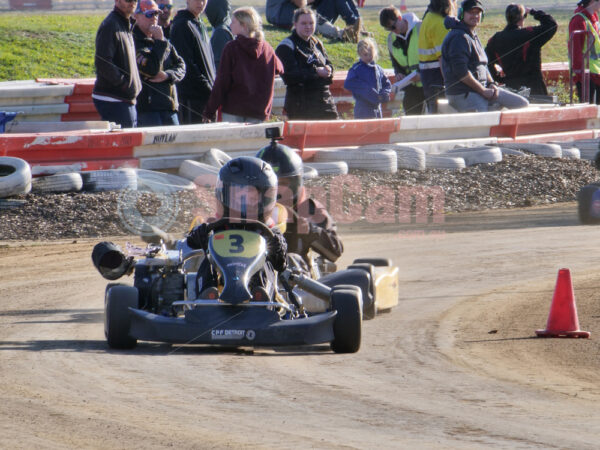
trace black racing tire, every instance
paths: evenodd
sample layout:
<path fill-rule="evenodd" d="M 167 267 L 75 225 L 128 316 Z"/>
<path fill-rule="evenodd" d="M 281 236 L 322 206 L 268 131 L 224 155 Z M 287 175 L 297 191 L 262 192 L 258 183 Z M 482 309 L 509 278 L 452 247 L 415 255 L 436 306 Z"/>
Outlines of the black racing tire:
<path fill-rule="evenodd" d="M 348 265 L 348 269 L 360 269 L 366 271 L 369 275 L 369 294 L 371 298 L 371 302 L 363 296 L 363 318 L 366 320 L 370 320 L 375 318 L 377 311 L 376 305 L 375 288 L 375 274 L 374 265 L 370 263 L 363 263 L 365 262 L 357 263 L 356 262 L 349 266 Z"/>
<path fill-rule="evenodd" d="M 597 170 L 600 170 L 600 151 L 598 151 L 595 155 L 594 161 L 594 165 Z"/>
<path fill-rule="evenodd" d="M 105 300 L 105 334 L 109 348 L 122 350 L 134 348 L 137 344 L 137 340 L 129 335 L 131 324 L 131 313 L 129 308 L 138 308 L 138 290 L 134 287 L 118 284 L 116 284 L 107 288 Z"/>
<path fill-rule="evenodd" d="M 595 183 L 585 186 L 580 189 L 577 195 L 578 205 L 578 213 L 579 219 L 582 224 L 596 224 L 600 223 L 600 218 L 594 217 L 590 214 L 592 203 L 592 199 L 595 192 L 600 191 L 600 187 Z"/>
<path fill-rule="evenodd" d="M 392 262 L 391 259 L 385 258 L 358 258 L 353 261 L 353 264 L 367 263 L 377 267 L 388 267 L 392 266 Z"/>
<path fill-rule="evenodd" d="M 330 344 L 332 349 L 335 353 L 356 353 L 360 349 L 362 329 L 362 295 L 360 289 L 356 287 L 348 285 L 344 285 L 332 288 L 330 296 L 331 304 L 331 308 L 337 312 L 333 325 L 334 339 Z"/>

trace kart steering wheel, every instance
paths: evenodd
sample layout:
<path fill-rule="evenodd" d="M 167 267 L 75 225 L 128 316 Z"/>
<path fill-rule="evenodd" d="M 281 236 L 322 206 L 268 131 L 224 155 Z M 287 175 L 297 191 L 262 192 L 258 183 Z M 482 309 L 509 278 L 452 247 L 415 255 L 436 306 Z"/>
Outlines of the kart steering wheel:
<path fill-rule="evenodd" d="M 220 228 L 229 225 L 233 224 L 249 225 L 252 227 L 258 228 L 263 231 L 269 236 L 267 237 L 273 238 L 274 234 L 272 230 L 265 224 L 257 220 L 251 219 L 243 219 L 231 217 L 222 217 L 222 218 L 214 222 L 208 224 L 207 228 L 207 232 L 218 230 Z"/>

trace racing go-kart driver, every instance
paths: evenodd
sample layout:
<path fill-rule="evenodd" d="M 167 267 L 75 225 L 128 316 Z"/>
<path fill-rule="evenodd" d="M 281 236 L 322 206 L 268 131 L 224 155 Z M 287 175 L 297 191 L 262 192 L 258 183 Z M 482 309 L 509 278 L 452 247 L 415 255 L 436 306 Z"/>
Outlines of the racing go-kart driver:
<path fill-rule="evenodd" d="M 219 171 L 215 191 L 217 203 L 216 218 L 208 220 L 211 222 L 223 218 L 226 223 L 223 229 L 250 229 L 259 233 L 267 240 L 268 254 L 265 266 L 252 277 L 249 283 L 249 289 L 255 299 L 260 300 L 271 297 L 275 287 L 275 271 L 280 272 L 286 269 L 287 247 L 286 242 L 280 231 L 275 226 L 275 222 L 272 217 L 277 197 L 277 178 L 271 166 L 258 158 L 243 156 L 228 161 Z M 204 258 L 198 270 L 198 290 L 203 298 L 216 298 L 218 294 L 218 280 L 216 271 L 209 262 L 208 258 Z M 193 228 L 187 237 L 187 244 L 190 248 L 207 250 L 209 234 L 208 223 L 203 223 Z M 257 220 L 268 226 L 274 235 L 268 237 L 261 227 L 252 227 L 251 220 Z"/>
<path fill-rule="evenodd" d="M 278 202 L 287 208 L 288 218 L 284 235 L 287 242 L 287 252 L 300 255 L 306 264 L 310 267 L 311 263 L 308 259 L 308 253 L 311 249 L 333 263 L 343 254 L 343 244 L 338 236 L 336 223 L 324 206 L 315 199 L 307 198 L 306 190 L 303 184 L 303 164 L 301 158 L 292 149 L 273 140 L 270 144 L 259 150 L 256 156 L 271 165 L 277 176 L 278 184 Z"/>

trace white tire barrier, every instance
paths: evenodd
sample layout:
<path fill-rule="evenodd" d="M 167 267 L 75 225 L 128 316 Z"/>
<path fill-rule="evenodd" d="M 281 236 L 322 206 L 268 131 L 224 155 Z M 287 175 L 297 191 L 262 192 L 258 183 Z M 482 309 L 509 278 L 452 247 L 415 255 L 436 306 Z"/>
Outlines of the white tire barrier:
<path fill-rule="evenodd" d="M 83 181 L 80 173 L 60 173 L 58 174 L 49 176 L 45 176 L 33 179 L 32 184 L 32 192 L 39 193 L 50 193 L 73 192 L 81 191 L 83 186 Z"/>
<path fill-rule="evenodd" d="M 348 173 L 349 168 L 347 163 L 343 161 L 336 161 L 332 162 L 317 162 L 305 164 L 304 167 L 314 168 L 318 173 L 318 175 L 324 176 L 325 175 L 343 175 Z"/>
<path fill-rule="evenodd" d="M 322 162 L 343 161 L 347 163 L 349 169 L 354 169 L 374 171 L 389 173 L 393 173 L 397 172 L 397 159 L 396 152 L 392 150 L 363 150 L 355 148 L 338 148 L 340 149 L 318 151 L 315 155 L 314 162 Z"/>
<path fill-rule="evenodd" d="M 525 143 L 503 143 L 502 146 L 508 148 L 529 152 L 542 157 L 558 158 L 562 158 L 562 150 L 560 145 L 556 144 Z"/>
<path fill-rule="evenodd" d="M 465 160 L 465 164 L 468 166 L 487 163 L 496 163 L 502 161 L 502 153 L 500 149 L 496 147 L 470 147 L 466 148 L 457 148 L 449 150 L 440 156 L 444 156 L 446 155 L 456 157 L 461 157 Z"/>
<path fill-rule="evenodd" d="M 303 169 L 303 178 L 304 180 L 308 180 L 316 178 L 319 176 L 319 172 L 314 168 L 310 166 L 304 164 Z"/>
<path fill-rule="evenodd" d="M 196 186 L 193 182 L 183 177 L 171 174 L 148 170 L 138 169 L 136 171 L 138 179 L 138 190 L 146 190 L 156 192 L 169 192 L 185 190 L 193 190 Z"/>
<path fill-rule="evenodd" d="M 461 169 L 466 167 L 465 160 L 461 157 L 456 157 L 436 155 L 432 155 L 426 154 L 426 169 Z"/>
<path fill-rule="evenodd" d="M 500 147 L 500 148 L 502 155 L 519 156 L 529 156 L 529 155 L 522 151 L 504 147 Z"/>
<path fill-rule="evenodd" d="M 30 165 L 24 160 L 19 158 L 9 157 L 0 157 L 0 198 L 6 198 L 31 192 L 31 183 L 32 179 Z"/>
<path fill-rule="evenodd" d="M 212 187 L 216 186 L 216 180 L 220 169 L 216 167 L 207 164 L 192 160 L 184 160 L 179 169 L 179 176 L 192 181 L 199 186 Z"/>
<path fill-rule="evenodd" d="M 397 165 L 398 169 L 405 169 L 423 171 L 426 167 L 426 156 L 424 150 L 419 148 L 410 146 L 396 145 L 395 149 L 397 156 Z"/>
<path fill-rule="evenodd" d="M 571 160 L 581 159 L 581 154 L 579 149 L 577 148 L 571 147 L 573 148 L 562 148 L 562 157 L 566 159 L 573 159 Z"/>
<path fill-rule="evenodd" d="M 211 165 L 215 167 L 220 168 L 224 165 L 230 160 L 233 159 L 228 154 L 216 148 L 212 148 L 207 151 L 202 159 L 202 162 Z"/>
<path fill-rule="evenodd" d="M 91 171 L 81 173 L 83 183 L 82 190 L 89 192 L 97 192 L 119 190 L 137 190 L 137 175 L 135 169 L 126 168 L 124 169 L 115 169 Z"/>

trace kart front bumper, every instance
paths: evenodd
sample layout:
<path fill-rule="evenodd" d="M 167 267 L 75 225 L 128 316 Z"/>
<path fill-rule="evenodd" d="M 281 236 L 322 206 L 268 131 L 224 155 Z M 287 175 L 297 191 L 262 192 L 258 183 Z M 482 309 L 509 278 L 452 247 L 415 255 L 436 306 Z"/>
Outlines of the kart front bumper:
<path fill-rule="evenodd" d="M 184 344 L 202 344 L 236 346 L 262 346 L 266 347 L 308 345 L 312 345 L 331 342 L 334 338 L 333 325 L 337 313 L 333 310 L 305 318 L 293 319 L 281 319 L 277 312 L 258 307 L 220 306 L 206 306 L 186 311 L 184 317 L 167 317 L 136 309 L 130 308 L 131 316 L 130 337 L 140 340 Z"/>

